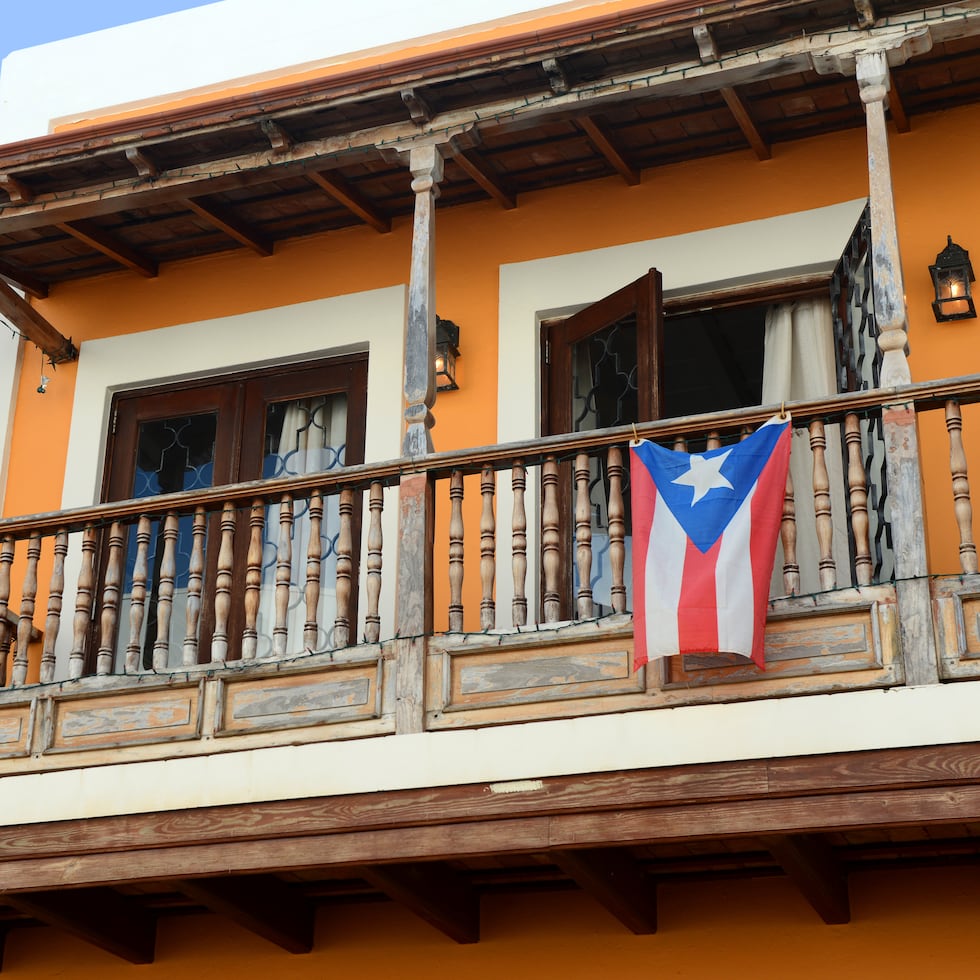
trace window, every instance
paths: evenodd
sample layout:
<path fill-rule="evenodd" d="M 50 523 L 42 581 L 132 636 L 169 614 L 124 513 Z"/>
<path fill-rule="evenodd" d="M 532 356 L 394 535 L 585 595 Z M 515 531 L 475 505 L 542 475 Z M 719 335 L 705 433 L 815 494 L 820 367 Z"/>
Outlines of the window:
<path fill-rule="evenodd" d="M 206 488 L 227 483 L 324 471 L 364 461 L 367 358 L 363 354 L 323 362 L 205 380 L 180 386 L 118 393 L 113 404 L 114 431 L 109 444 L 103 499 L 111 501 Z M 263 570 L 263 591 L 259 614 L 258 656 L 271 654 L 271 585 L 275 575 L 277 516 L 267 515 Z M 155 614 L 163 540 L 154 524 L 149 559 L 146 614 L 140 644 L 140 663 L 150 668 L 157 629 Z M 321 541 L 324 558 L 321 623 L 332 623 L 329 611 L 334 579 L 329 568 L 335 563 L 336 501 L 328 501 L 324 514 Z M 182 517 L 178 534 L 173 623 L 181 622 L 188 581 L 193 518 Z M 305 500 L 294 503 L 294 568 L 305 561 L 309 525 Z M 290 597 L 289 650 L 302 652 L 302 595 L 297 584 Z M 136 549 L 134 527 L 127 551 L 129 557 L 119 622 L 127 624 Z M 214 578 L 217 556 L 217 521 L 211 517 L 207 529 L 205 585 Z M 213 624 L 213 603 L 204 602 L 200 628 L 202 660 L 209 658 L 208 638 Z M 245 572 L 244 535 L 239 535 L 233 591 L 240 596 Z M 230 626 L 231 657 L 240 654 L 241 609 Z M 181 650 L 171 631 L 169 667 L 179 665 Z M 119 670 L 128 639 L 122 627 L 116 649 Z M 318 649 L 330 645 L 327 631 L 321 628 Z"/>

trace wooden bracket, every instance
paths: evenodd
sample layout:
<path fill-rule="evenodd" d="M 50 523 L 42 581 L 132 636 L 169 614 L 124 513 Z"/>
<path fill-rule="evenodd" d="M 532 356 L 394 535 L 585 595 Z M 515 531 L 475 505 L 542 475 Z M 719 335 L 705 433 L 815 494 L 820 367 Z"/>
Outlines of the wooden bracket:
<path fill-rule="evenodd" d="M 430 107 L 422 95 L 417 90 L 410 88 L 402 90 L 400 94 L 403 101 L 410 113 L 412 121 L 419 125 L 423 125 L 428 124 L 431 120 L 433 115 Z"/>

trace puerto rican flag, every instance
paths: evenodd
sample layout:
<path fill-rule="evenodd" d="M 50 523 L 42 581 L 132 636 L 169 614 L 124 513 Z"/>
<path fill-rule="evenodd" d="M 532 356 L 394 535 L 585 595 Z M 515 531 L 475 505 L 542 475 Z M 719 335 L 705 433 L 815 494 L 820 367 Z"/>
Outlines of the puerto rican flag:
<path fill-rule="evenodd" d="M 698 454 L 671 451 L 645 440 L 631 445 L 631 498 L 632 502 L 635 669 L 654 658 L 687 653 L 725 652 L 744 655 L 764 668 L 764 634 L 769 587 L 773 569 L 789 463 L 791 427 L 789 417 L 774 417 L 740 443 Z"/>

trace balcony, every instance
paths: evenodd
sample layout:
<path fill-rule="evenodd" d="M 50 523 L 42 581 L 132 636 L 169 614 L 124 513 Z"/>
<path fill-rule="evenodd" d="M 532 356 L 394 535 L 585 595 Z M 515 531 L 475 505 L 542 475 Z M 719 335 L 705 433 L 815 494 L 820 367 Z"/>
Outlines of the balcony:
<path fill-rule="evenodd" d="M 0 767 L 7 773 L 88 765 L 123 747 L 136 760 L 287 744 L 502 724 L 973 678 L 980 660 L 979 593 L 961 407 L 980 401 L 980 376 L 837 396 L 793 406 L 793 461 L 767 623 L 766 670 L 727 654 L 670 658 L 633 671 L 630 601 L 626 429 L 607 430 L 355 467 L 316 476 L 250 483 L 0 522 L 0 631 L 6 668 L 0 700 Z M 643 424 L 638 434 L 675 447 L 720 445 L 762 422 L 771 411 L 756 409 Z M 902 574 L 902 551 L 926 553 L 922 515 L 901 513 L 894 480 L 915 484 L 921 479 L 935 532 L 955 534 L 958 564 L 941 556 L 915 575 Z M 900 459 L 887 428 L 904 411 L 922 431 L 921 455 Z M 917 623 L 921 589 L 927 589 L 932 625 Z"/>

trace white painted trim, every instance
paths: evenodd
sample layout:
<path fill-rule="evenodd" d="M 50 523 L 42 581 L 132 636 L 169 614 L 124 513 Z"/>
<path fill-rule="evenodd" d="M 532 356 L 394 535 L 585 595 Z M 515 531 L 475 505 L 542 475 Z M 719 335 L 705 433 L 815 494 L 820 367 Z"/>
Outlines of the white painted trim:
<path fill-rule="evenodd" d="M 505 784 L 556 776 L 729 761 L 980 741 L 980 683 L 839 693 L 717 705 L 706 705 L 469 730 L 320 743 L 4 777 L 0 782 L 3 798 L 0 825 L 9 825 L 381 791 L 482 783 Z"/>

